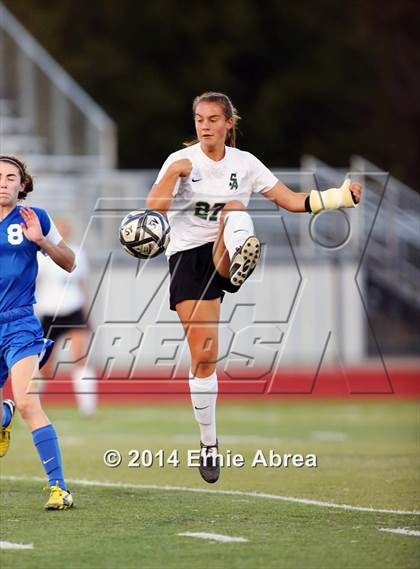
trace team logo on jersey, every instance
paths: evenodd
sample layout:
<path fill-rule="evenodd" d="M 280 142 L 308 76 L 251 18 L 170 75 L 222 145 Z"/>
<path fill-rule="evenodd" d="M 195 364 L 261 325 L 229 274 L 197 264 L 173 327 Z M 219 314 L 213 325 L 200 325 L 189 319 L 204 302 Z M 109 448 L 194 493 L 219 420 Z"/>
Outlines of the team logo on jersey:
<path fill-rule="evenodd" d="M 239 186 L 238 185 L 237 174 L 235 173 L 231 173 L 229 185 L 230 190 L 233 190 L 231 191 L 237 190 Z"/>

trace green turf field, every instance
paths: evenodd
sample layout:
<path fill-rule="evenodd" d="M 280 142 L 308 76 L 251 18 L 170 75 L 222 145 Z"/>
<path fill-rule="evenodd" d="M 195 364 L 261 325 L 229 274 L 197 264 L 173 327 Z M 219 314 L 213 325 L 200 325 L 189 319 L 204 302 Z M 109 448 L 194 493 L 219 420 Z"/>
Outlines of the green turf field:
<path fill-rule="evenodd" d="M 109 482 L 109 486 L 87 485 L 75 481 L 71 485 L 77 508 L 66 512 L 43 512 L 47 494 L 42 492 L 43 482 L 32 479 L 43 476 L 30 436 L 21 420 L 15 420 L 11 450 L 1 462 L 1 541 L 34 545 L 32 550 L 0 550 L 0 568 L 103 568 L 166 567 L 195 568 L 204 566 L 234 568 L 418 568 L 420 564 L 420 537 L 380 532 L 379 528 L 420 530 L 420 516 L 385 512 L 349 510 L 252 495 L 258 493 L 379 509 L 412 511 L 419 510 L 419 409 L 415 403 L 343 402 L 313 403 L 300 401 L 283 403 L 219 404 L 218 415 L 221 449 L 243 454 L 246 462 L 245 467 L 224 469 L 217 485 L 208 485 L 201 480 L 197 470 L 186 466 L 186 449 L 197 447 L 198 439 L 190 405 L 174 404 L 124 407 L 102 407 L 94 419 L 81 419 L 72 408 L 49 407 L 47 411 L 61 437 L 66 475 L 68 479 Z M 315 453 L 318 458 L 318 468 L 251 468 L 250 462 L 258 449 L 274 449 L 279 453 Z M 161 450 L 179 449 L 180 467 L 127 468 L 129 449 Z M 203 532 L 246 538 L 248 542 L 226 543 L 177 535 L 185 532 Z M 103 464 L 103 453 L 110 448 L 118 449 L 124 458 L 120 467 L 112 469 Z M 187 489 L 201 489 L 207 492 L 194 492 Z M 239 491 L 223 494 L 220 490 Z"/>

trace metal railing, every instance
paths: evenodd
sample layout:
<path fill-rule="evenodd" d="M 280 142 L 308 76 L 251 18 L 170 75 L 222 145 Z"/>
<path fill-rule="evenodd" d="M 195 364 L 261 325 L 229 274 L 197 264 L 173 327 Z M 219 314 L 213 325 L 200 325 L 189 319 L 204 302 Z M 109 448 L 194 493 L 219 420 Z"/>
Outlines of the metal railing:
<path fill-rule="evenodd" d="M 399 297 L 403 298 L 413 306 L 420 308 L 420 296 L 419 292 L 420 274 L 420 195 L 410 188 L 386 173 L 363 157 L 355 156 L 351 158 L 351 170 L 359 173 L 363 176 L 364 183 L 369 190 L 366 195 L 365 211 L 368 218 L 372 218 L 376 211 L 375 223 L 371 225 L 370 237 L 366 252 L 370 272 L 376 279 L 389 288 Z"/>
<path fill-rule="evenodd" d="M 77 157 L 90 157 L 97 167 L 110 168 L 115 167 L 117 161 L 116 130 L 114 122 L 25 29 L 4 5 L 0 2 L 0 98 L 9 115 L 26 121 L 26 136 L 33 136 L 32 140 L 23 140 L 15 138 L 23 134 L 9 132 L 6 137 L 5 132 L 0 132 L 1 137 L 8 148 L 27 149 L 25 154 L 44 155 L 48 157 L 74 156 L 77 164 Z"/>
<path fill-rule="evenodd" d="M 420 308 L 419 284 L 420 280 L 420 197 L 415 191 L 400 182 L 364 158 L 357 156 L 352 157 L 348 172 L 342 169 L 334 169 L 316 158 L 309 156 L 302 159 L 302 167 L 306 170 L 312 170 L 315 174 L 317 182 L 321 184 L 321 189 L 341 183 L 345 175 L 349 173 L 354 181 L 360 181 L 363 185 L 363 201 L 358 215 L 354 216 L 352 230 L 358 235 L 354 243 L 360 259 L 360 264 L 369 272 L 369 277 L 375 280 L 381 287 L 385 287 L 412 306 Z"/>

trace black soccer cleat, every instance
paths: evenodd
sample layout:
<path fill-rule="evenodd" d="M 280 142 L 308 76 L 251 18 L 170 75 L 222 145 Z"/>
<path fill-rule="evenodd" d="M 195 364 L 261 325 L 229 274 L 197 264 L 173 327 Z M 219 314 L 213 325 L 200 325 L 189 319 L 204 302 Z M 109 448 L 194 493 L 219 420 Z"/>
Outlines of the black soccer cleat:
<path fill-rule="evenodd" d="M 216 444 L 212 446 L 207 446 L 200 442 L 201 451 L 199 465 L 199 471 L 201 476 L 206 482 L 211 483 L 215 483 L 219 479 L 220 473 L 220 460 L 218 456 L 218 442 L 216 439 Z"/>
<path fill-rule="evenodd" d="M 231 261 L 229 276 L 232 284 L 236 286 L 241 286 L 254 270 L 260 256 L 261 246 L 259 239 L 255 236 L 250 236 L 242 246 L 237 249 Z"/>

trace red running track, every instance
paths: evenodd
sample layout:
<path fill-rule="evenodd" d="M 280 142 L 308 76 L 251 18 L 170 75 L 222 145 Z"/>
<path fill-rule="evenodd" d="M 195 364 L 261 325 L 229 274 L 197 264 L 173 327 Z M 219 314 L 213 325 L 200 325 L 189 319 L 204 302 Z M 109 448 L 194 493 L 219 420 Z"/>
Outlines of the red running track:
<path fill-rule="evenodd" d="M 219 395 L 221 399 L 251 399 L 258 400 L 275 399 L 378 398 L 384 399 L 405 398 L 420 398 L 420 369 L 414 366 L 386 367 L 364 367 L 324 368 L 318 374 L 312 369 L 285 369 L 274 375 L 257 370 L 248 371 L 234 370 L 230 376 L 223 372 L 219 373 Z M 127 379 L 127 373 L 114 374 L 98 381 L 99 402 L 106 403 L 177 400 L 184 400 L 189 393 L 186 375 L 172 379 L 163 378 L 152 371 L 148 375 L 145 371 L 141 377 Z M 45 381 L 44 394 L 44 401 L 51 403 L 72 404 L 74 400 L 73 386 L 69 376 L 59 376 Z M 3 394 L 4 398 L 11 397 L 10 382 L 8 380 Z"/>

